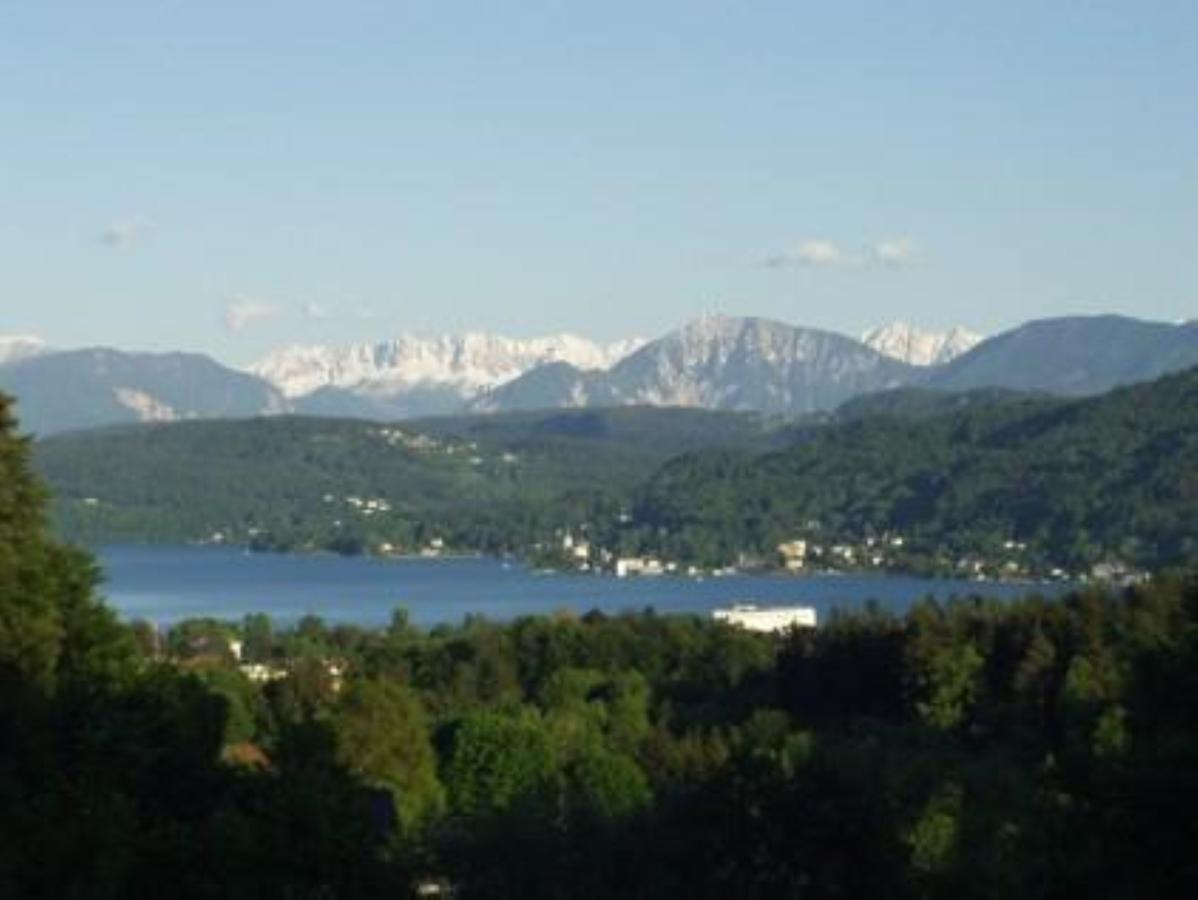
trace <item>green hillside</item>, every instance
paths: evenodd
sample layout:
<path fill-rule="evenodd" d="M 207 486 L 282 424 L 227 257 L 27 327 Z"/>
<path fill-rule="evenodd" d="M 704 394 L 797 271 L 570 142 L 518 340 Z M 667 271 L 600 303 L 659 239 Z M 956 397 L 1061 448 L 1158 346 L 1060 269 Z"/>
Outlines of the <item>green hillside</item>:
<path fill-rule="evenodd" d="M 814 546 L 852 545 L 856 564 L 925 571 L 961 571 L 981 559 L 987 570 L 1032 575 L 1058 566 L 1074 573 L 1108 559 L 1146 568 L 1198 558 L 1198 369 L 1094 398 L 1068 401 L 999 391 L 954 395 L 904 391 L 854 403 L 831 416 L 786 422 L 756 415 L 675 409 L 628 408 L 453 417 L 395 425 L 286 417 L 119 428 L 58 436 L 37 444 L 36 461 L 56 498 L 54 514 L 61 534 L 84 542 L 222 540 L 268 548 L 415 551 L 439 539 L 447 549 L 530 554 L 557 531 L 587 526 L 596 544 L 622 554 L 642 553 L 705 566 L 727 565 L 749 556 L 769 565 L 778 542 L 801 536 Z M 824 553 L 815 564 L 844 564 Z"/>
<path fill-rule="evenodd" d="M 962 553 L 990 553 L 1010 543 L 1027 545 L 1026 553 L 1044 562 L 1076 567 L 1111 557 L 1147 566 L 1198 557 L 1198 369 L 1190 371 L 1082 401 L 1005 398 L 937 416 L 913 415 L 874 414 L 827 427 L 810 440 L 783 451 L 766 454 L 708 452 L 688 455 L 665 466 L 642 492 L 634 515 L 641 546 L 683 559 L 730 560 L 743 551 L 766 553 L 780 540 L 796 536 L 833 541 L 900 535 L 908 563 L 922 552 L 930 566 Z"/>
<path fill-rule="evenodd" d="M 497 552 L 521 549 L 558 525 L 604 515 L 669 458 L 702 446 L 761 450 L 778 444 L 774 425 L 761 416 L 684 410 L 623 409 L 432 420 L 401 425 L 286 417 L 115 428 L 53 437 L 36 444 L 36 463 L 56 498 L 54 514 L 62 534 L 86 542 L 221 539 L 267 547 L 320 547 L 352 552 L 386 543 L 402 550 L 416 549 L 439 537 L 451 547 Z"/>

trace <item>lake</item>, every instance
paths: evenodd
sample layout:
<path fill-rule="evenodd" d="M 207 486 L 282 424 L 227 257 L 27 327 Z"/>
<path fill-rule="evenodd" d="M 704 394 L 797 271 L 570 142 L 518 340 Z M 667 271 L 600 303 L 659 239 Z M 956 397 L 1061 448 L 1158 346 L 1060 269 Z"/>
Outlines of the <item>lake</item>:
<path fill-rule="evenodd" d="M 596 608 L 608 614 L 651 607 L 657 612 L 707 615 L 715 608 L 737 602 L 814 606 L 823 622 L 831 610 L 859 607 L 869 598 L 898 613 L 922 597 L 975 594 L 1005 599 L 1034 591 L 1059 593 L 1062 586 L 929 579 L 892 575 L 734 575 L 699 579 L 671 576 L 620 579 L 609 575 L 537 573 L 519 564 L 484 558 L 422 559 L 386 559 L 324 555 L 252 554 L 233 548 L 193 546 L 111 546 L 96 552 L 107 578 L 102 593 L 124 619 L 145 619 L 163 626 L 196 616 L 235 620 L 251 612 L 265 612 L 282 625 L 311 613 L 333 622 L 372 626 L 386 625 L 395 606 L 404 606 L 416 624 L 457 623 L 471 613 L 498 621 L 568 609 L 580 614 Z"/>

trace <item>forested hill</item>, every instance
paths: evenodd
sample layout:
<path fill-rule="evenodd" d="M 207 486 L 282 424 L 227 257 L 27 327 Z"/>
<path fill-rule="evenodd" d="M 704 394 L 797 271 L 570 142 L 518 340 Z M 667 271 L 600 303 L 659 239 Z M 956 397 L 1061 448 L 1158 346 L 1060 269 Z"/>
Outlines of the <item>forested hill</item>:
<path fill-rule="evenodd" d="M 55 514 L 62 534 L 83 541 L 220 539 L 267 548 L 323 548 L 349 552 L 378 549 L 417 550 L 440 538 L 448 549 L 523 553 L 587 522 L 595 544 L 625 555 L 643 553 L 706 566 L 728 565 L 747 555 L 769 562 L 779 541 L 802 537 L 814 546 L 857 546 L 886 539 L 889 549 L 871 565 L 927 571 L 958 569 L 975 557 L 1025 575 L 1058 566 L 1074 572 L 1109 559 L 1147 567 L 1198 558 L 1198 369 L 1094 398 L 1073 400 L 988 391 L 949 395 L 908 389 L 853 403 L 831 416 L 786 423 L 753 414 L 650 408 L 560 411 L 435 419 L 400 426 L 290 417 L 129 427 L 58 436 L 37 444 L 36 460 L 56 499 Z"/>
<path fill-rule="evenodd" d="M 977 407 L 995 407 L 1008 404 L 1026 405 L 1029 400 L 1039 399 L 1048 403 L 1054 402 L 1050 395 L 999 388 L 981 388 L 958 392 L 916 387 L 903 387 L 864 395 L 848 401 L 837 408 L 831 417 L 834 422 L 846 422 L 858 419 L 882 416 L 909 419 L 922 419 L 954 413 Z"/>
<path fill-rule="evenodd" d="M 80 541 L 221 539 L 267 547 L 322 547 L 352 552 L 386 543 L 414 550 L 437 536 L 456 549 L 520 550 L 557 525 L 604 514 L 605 505 L 622 502 L 669 458 L 706 446 L 763 452 L 793 438 L 793 431 L 761 415 L 694 410 L 625 408 L 439 419 L 401 425 L 342 420 L 278 417 L 239 421 L 204 421 L 112 428 L 51 437 L 35 445 L 36 464 L 54 494 L 56 519 L 62 534 Z"/>
<path fill-rule="evenodd" d="M 800 536 L 833 540 L 901 534 L 906 556 L 988 552 L 1011 542 L 1026 543 L 1029 555 L 1072 568 L 1112 557 L 1147 566 L 1198 558 L 1198 368 L 1152 382 L 1079 401 L 1007 398 L 936 416 L 911 415 L 903 403 L 896 414 L 851 417 L 784 451 L 765 454 L 711 452 L 687 455 L 665 466 L 645 489 L 634 514 L 643 544 L 678 557 L 710 560 L 733 559 L 744 550 L 768 553 L 779 540 Z"/>

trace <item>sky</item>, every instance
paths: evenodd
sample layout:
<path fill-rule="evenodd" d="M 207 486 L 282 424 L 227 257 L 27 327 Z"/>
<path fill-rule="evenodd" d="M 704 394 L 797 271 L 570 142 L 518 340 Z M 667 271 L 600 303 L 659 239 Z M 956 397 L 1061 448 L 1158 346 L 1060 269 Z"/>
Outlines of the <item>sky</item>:
<path fill-rule="evenodd" d="M 398 334 L 477 330 L 524 336 L 570 331 L 599 339 L 658 335 L 704 313 L 764 316 L 851 334 L 899 318 L 933 329 L 960 324 L 988 334 L 1045 316 L 1111 312 L 1169 321 L 1198 317 L 1198 2 L 755 2 L 352 2 L 45 2 L 0 4 L 0 334 L 34 334 L 58 345 L 197 350 L 240 365 L 280 345 L 380 340 Z"/>

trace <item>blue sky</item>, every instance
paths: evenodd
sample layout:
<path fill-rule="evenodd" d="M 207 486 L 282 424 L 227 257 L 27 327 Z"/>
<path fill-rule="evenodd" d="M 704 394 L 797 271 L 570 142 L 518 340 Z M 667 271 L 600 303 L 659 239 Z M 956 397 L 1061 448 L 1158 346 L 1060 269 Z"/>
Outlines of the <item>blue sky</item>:
<path fill-rule="evenodd" d="M 851 333 L 899 317 L 934 328 L 959 323 L 989 332 L 1042 316 L 1110 311 L 1164 320 L 1198 317 L 1198 2 L 650 3 L 153 2 L 47 3 L 0 7 L 0 334 L 34 333 L 58 344 L 197 349 L 240 363 L 280 344 L 375 339 L 406 331 L 492 330 L 519 336 L 568 330 L 601 338 L 657 334 L 704 312 L 763 315 Z"/>

